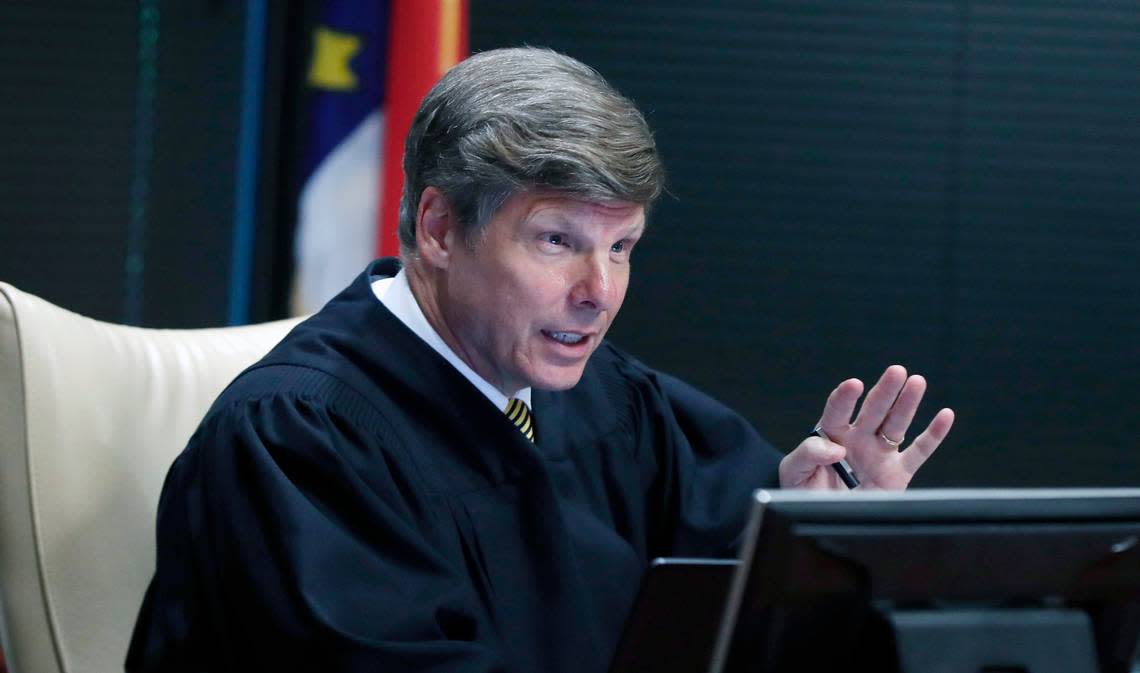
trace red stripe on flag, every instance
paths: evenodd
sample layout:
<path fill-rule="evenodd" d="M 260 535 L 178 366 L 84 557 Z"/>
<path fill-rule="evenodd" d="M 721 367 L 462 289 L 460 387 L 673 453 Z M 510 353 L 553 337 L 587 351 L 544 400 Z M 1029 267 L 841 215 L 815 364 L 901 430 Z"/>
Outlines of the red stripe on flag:
<path fill-rule="evenodd" d="M 391 0 L 390 13 L 387 70 L 387 90 L 385 95 L 382 170 L 377 244 L 379 256 L 396 256 L 399 252 L 397 230 L 400 198 L 403 186 L 402 162 L 405 138 L 422 99 L 448 68 L 466 56 L 468 51 L 468 0 Z"/>

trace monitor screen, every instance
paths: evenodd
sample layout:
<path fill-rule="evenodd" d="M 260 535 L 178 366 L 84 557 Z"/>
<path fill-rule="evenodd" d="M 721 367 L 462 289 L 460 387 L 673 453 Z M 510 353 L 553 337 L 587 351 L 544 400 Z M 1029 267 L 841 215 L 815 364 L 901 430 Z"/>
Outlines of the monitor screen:
<path fill-rule="evenodd" d="M 856 492 L 756 491 L 752 515 L 713 656 L 712 673 L 744 673 L 825 670 L 927 671 L 926 660 L 951 664 L 938 670 L 1081 671 L 1124 673 L 1132 669 L 1140 623 L 1140 489 L 1058 489 L 1054 490 L 914 490 L 903 492 Z"/>
<path fill-rule="evenodd" d="M 675 671 L 690 671 L 705 673 L 737 562 L 733 560 L 678 558 L 655 558 L 644 575 L 641 588 L 618 649 L 610 668 L 610 673 L 671 673 Z"/>

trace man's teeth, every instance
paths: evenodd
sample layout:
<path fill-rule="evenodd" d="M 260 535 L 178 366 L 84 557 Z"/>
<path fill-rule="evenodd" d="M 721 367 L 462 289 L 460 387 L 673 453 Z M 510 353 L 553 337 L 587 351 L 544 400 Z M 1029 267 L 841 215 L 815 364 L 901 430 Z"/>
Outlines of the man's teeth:
<path fill-rule="evenodd" d="M 567 332 L 549 332 L 548 334 L 554 339 L 562 343 L 569 344 L 577 344 L 585 338 L 584 335 Z"/>

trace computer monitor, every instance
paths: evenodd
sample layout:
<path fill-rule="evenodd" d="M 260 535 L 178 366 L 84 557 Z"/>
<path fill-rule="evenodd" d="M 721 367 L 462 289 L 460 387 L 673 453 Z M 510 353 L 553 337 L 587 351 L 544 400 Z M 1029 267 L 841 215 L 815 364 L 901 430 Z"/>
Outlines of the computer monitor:
<path fill-rule="evenodd" d="M 713 647 L 733 574 L 738 564 L 736 560 L 684 558 L 658 558 L 653 560 L 643 576 L 642 585 L 608 673 L 669 673 L 682 672 L 705 673 Z"/>
<path fill-rule="evenodd" d="M 913 490 L 905 492 L 856 492 L 756 491 L 752 515 L 712 659 L 710 673 L 775 673 L 811 671 L 1025 671 L 1029 673 L 1125 673 L 1132 669 L 1140 626 L 1140 489 L 1061 489 L 1053 490 Z"/>

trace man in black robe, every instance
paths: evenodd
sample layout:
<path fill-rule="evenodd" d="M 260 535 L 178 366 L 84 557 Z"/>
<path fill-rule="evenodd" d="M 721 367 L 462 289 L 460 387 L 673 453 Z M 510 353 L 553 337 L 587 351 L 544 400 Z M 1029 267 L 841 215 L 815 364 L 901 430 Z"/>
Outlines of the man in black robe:
<path fill-rule="evenodd" d="M 157 568 L 139 617 L 127 662 L 130 671 L 384 671 L 602 673 L 609 663 L 646 563 L 655 556 L 732 556 L 744 524 L 749 493 L 757 487 L 845 488 L 830 465 L 845 457 L 868 488 L 902 488 L 949 431 L 953 415 L 944 409 L 907 449 L 899 451 L 926 384 L 892 365 L 854 413 L 863 385 L 854 378 L 839 385 L 828 400 L 819 423 L 830 441 L 814 435 L 782 457 L 734 412 L 678 380 L 649 368 L 602 339 L 626 295 L 632 250 L 644 232 L 646 210 L 662 190 L 662 168 L 641 113 L 591 69 L 567 57 L 535 48 L 478 54 L 452 69 L 425 98 L 407 139 L 400 230 L 402 261 L 381 259 L 223 392 L 169 473 L 159 507 Z"/>

